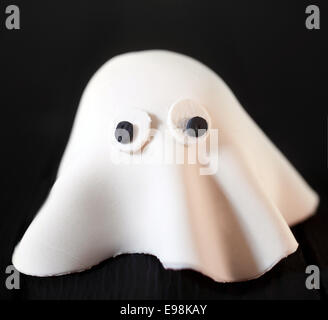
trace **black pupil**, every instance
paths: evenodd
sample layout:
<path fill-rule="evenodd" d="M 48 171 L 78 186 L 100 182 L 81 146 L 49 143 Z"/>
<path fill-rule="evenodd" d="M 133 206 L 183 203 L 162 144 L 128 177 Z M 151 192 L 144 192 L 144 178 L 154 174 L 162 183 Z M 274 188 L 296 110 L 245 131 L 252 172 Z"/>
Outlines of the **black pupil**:
<path fill-rule="evenodd" d="M 204 118 L 196 116 L 188 120 L 186 128 L 187 132 L 188 135 L 191 136 L 196 137 L 204 135 L 208 128 L 208 126 L 207 122 Z"/>
<path fill-rule="evenodd" d="M 119 122 L 116 128 L 115 133 L 115 137 L 118 142 L 124 144 L 130 143 L 133 139 L 133 124 L 127 121 L 121 121 L 123 122 Z"/>

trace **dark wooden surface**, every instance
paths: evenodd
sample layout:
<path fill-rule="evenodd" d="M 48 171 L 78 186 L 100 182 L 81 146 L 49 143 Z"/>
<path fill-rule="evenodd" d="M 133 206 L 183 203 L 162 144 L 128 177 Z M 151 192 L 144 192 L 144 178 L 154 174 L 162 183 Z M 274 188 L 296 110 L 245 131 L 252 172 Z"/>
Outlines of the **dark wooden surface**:
<path fill-rule="evenodd" d="M 328 296 L 328 257 L 327 106 L 327 7 L 323 1 L 316 1 L 321 10 L 321 30 L 311 32 L 305 28 L 305 8 L 310 2 L 262 1 L 192 1 L 77 1 L 14 1 L 21 8 L 21 31 L 6 31 L 4 25 L 4 19 L 0 20 L 1 136 L 1 177 L 2 191 L 0 217 L 0 280 L 4 284 L 6 266 L 11 263 L 12 251 L 46 197 L 53 182 L 59 162 L 67 141 L 82 91 L 93 73 L 107 60 L 117 54 L 134 50 L 159 48 L 172 50 L 187 54 L 207 64 L 225 80 L 248 112 L 320 195 L 321 203 L 316 215 L 307 221 L 293 228 L 293 232 L 300 245 L 298 251 L 284 260 L 259 279 L 237 284 L 219 284 L 191 270 L 177 271 L 164 270 L 155 256 L 125 255 L 106 261 L 86 272 L 61 277 L 41 278 L 21 276 L 21 290 L 8 290 L 1 284 L 0 295 L 6 299 L 159 299 L 163 298 L 218 299 L 322 299 Z M 321 290 L 307 290 L 305 286 L 305 267 L 310 264 L 318 265 L 321 271 Z M 4 9 L 11 1 L 0 1 L 0 13 L 4 13 Z"/>

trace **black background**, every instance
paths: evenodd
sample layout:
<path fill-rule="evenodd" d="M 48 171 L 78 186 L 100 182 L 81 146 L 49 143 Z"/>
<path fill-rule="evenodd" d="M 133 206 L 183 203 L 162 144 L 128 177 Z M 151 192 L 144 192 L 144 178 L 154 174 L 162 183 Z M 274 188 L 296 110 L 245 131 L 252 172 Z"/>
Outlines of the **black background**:
<path fill-rule="evenodd" d="M 137 298 L 248 299 L 315 299 L 326 298 L 328 294 L 328 256 L 327 109 L 327 45 L 328 9 L 323 1 L 143 1 L 12 1 L 0 2 L 1 156 L 1 183 L 3 188 L 0 205 L 0 295 L 6 299 L 133 299 Z M 110 259 L 84 273 L 48 278 L 38 278 L 21 275 L 21 290 L 7 290 L 4 285 L 6 265 L 11 264 L 12 251 L 46 197 L 53 182 L 60 159 L 65 147 L 83 89 L 94 72 L 107 60 L 117 54 L 142 49 L 168 49 L 189 55 L 205 63 L 220 75 L 232 89 L 244 107 L 271 139 L 289 159 L 321 197 L 320 206 L 315 216 L 291 230 L 300 244 L 298 251 L 281 262 L 261 278 L 243 283 L 227 284 L 216 283 L 192 270 L 177 271 L 165 270 L 155 256 L 125 255 Z M 10 4 L 19 5 L 21 12 L 21 30 L 9 31 L 5 28 L 5 7 Z M 305 7 L 310 4 L 318 4 L 321 10 L 321 30 L 310 30 L 305 29 Z M 321 290 L 307 290 L 305 286 L 305 267 L 310 264 L 319 265 L 321 272 Z"/>

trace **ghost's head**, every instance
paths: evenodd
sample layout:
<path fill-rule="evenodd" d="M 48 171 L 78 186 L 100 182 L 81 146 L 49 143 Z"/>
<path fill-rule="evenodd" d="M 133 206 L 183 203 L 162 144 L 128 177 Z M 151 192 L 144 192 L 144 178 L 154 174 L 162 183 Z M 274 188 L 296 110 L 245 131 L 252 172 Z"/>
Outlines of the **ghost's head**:
<path fill-rule="evenodd" d="M 302 220 L 314 211 L 317 201 L 317 196 L 245 112 L 227 86 L 216 74 L 200 63 L 183 55 L 162 51 L 148 51 L 121 55 L 110 60 L 94 75 L 83 94 L 70 139 L 60 165 L 57 179 L 47 199 L 15 250 L 13 260 L 15 267 L 23 273 L 39 276 L 57 275 L 85 270 L 110 257 L 125 253 L 145 253 L 157 256 L 166 268 L 192 268 L 205 274 L 217 281 L 237 281 L 257 277 L 269 269 L 282 258 L 295 251 L 297 244 L 288 226 Z"/>

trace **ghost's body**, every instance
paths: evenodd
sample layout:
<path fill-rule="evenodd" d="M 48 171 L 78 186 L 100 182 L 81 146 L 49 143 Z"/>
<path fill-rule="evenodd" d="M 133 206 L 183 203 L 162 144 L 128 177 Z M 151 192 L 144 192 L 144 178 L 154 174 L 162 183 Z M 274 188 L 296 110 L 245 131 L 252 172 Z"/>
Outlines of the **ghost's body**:
<path fill-rule="evenodd" d="M 47 199 L 15 250 L 13 257 L 14 266 L 23 273 L 38 276 L 48 276 L 83 271 L 110 257 L 125 253 L 143 253 L 155 255 L 165 267 L 175 269 L 192 268 L 218 281 L 226 282 L 246 280 L 260 276 L 282 259 L 297 250 L 297 243 L 288 227 L 305 219 L 314 212 L 318 202 L 318 197 L 245 112 L 229 89 L 219 77 L 201 63 L 182 55 L 163 51 L 147 51 L 122 55 L 108 61 L 92 78 L 82 97 L 70 139 L 59 168 L 57 179 Z M 217 170 L 204 176 L 199 173 L 200 164 L 150 163 L 163 146 L 156 132 L 149 141 L 149 128 L 156 129 L 158 133 L 171 130 L 171 140 L 180 140 L 174 129 L 178 116 L 197 116 L 199 111 L 213 130 L 217 128 L 219 133 Z M 136 130 L 132 143 L 120 146 L 114 137 L 114 129 L 118 121 L 131 121 Z M 139 164 L 114 163 L 112 155 L 119 154 L 125 161 L 138 152 L 144 155 Z M 191 146 L 181 145 L 186 150 Z"/>

